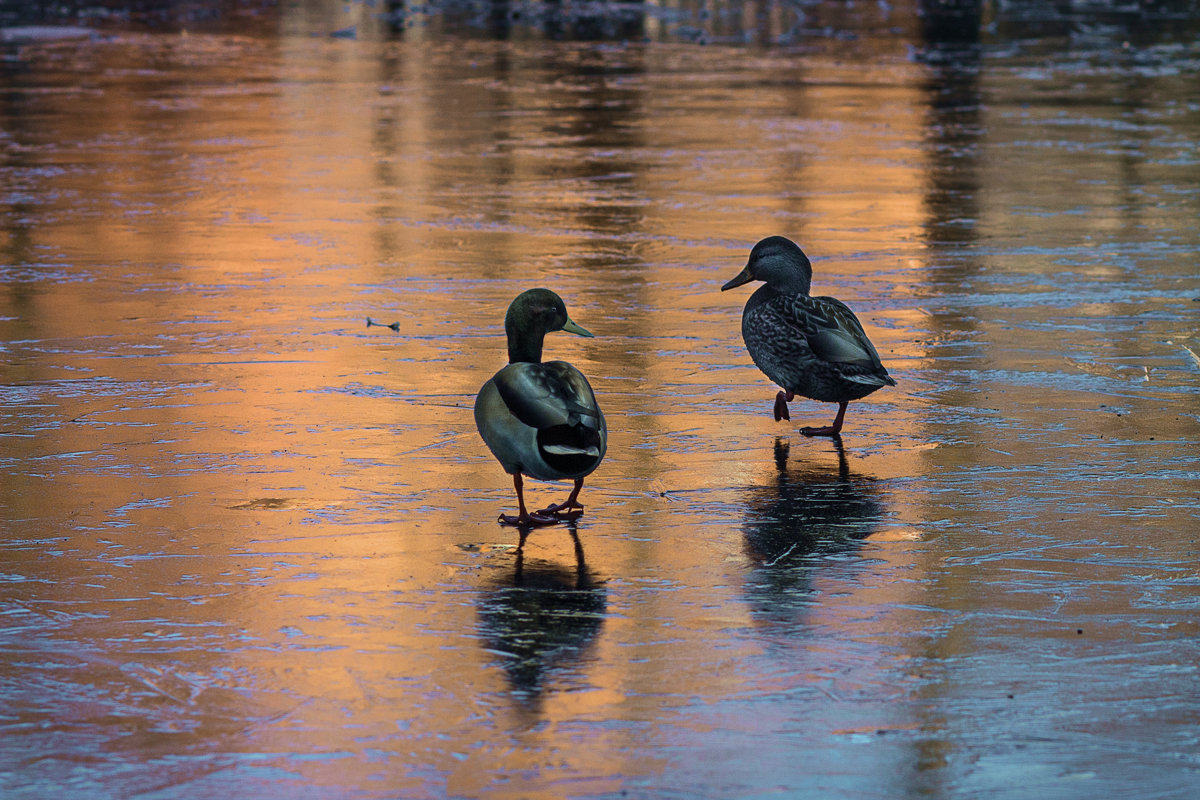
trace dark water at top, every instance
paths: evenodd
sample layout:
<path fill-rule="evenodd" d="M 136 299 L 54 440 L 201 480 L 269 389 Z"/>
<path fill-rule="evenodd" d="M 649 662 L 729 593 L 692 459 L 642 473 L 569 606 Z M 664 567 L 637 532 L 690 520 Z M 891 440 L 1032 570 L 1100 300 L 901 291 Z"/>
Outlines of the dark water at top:
<path fill-rule="evenodd" d="M 94 32 L 7 31 L 0 92 L 0 795 L 9 798 L 292 798 L 1191 797 L 1198 778 L 1200 315 L 1200 40 L 1183 20 L 985 18 L 981 43 L 931 44 L 910 5 L 663 7 L 599 33 L 523 22 L 509 26 L 354 2 L 190 5 L 192 15 L 85 17 Z M 610 422 L 610 452 L 581 495 L 588 511 L 576 527 L 536 530 L 523 545 L 494 519 L 514 507 L 511 484 L 475 434 L 474 392 L 504 361 L 503 312 L 512 296 L 535 284 L 554 288 L 595 339 L 552 334 L 546 350 L 588 373 Z M 898 384 L 851 405 L 842 444 L 799 436 L 798 425 L 828 423 L 833 406 L 797 400 L 791 424 L 770 417 L 774 389 L 747 357 L 738 328 L 747 291 L 719 292 L 761 236 L 792 236 L 814 260 L 814 289 L 855 307 Z M 560 499 L 567 487 L 528 482 L 534 504 Z"/>

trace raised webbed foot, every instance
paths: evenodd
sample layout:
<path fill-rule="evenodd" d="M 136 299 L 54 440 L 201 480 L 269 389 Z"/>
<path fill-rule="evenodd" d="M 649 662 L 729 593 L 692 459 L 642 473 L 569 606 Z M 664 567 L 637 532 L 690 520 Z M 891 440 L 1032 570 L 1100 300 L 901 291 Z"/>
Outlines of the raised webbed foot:
<path fill-rule="evenodd" d="M 775 421 L 786 420 L 790 420 L 790 415 L 787 403 L 793 399 L 795 395 L 790 391 L 779 391 L 776 396 L 774 408 L 774 415 Z"/>

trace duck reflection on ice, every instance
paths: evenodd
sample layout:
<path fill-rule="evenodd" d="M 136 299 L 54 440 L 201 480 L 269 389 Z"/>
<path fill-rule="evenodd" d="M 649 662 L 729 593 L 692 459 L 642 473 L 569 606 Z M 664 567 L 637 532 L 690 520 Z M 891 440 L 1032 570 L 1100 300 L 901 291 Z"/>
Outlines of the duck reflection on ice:
<path fill-rule="evenodd" d="M 755 618 L 765 622 L 789 622 L 798 611 L 812 604 L 810 585 L 813 571 L 819 566 L 818 557 L 851 552 L 857 549 L 860 541 L 877 529 L 884 508 L 870 479 L 850 472 L 840 437 L 832 440 L 838 456 L 838 469 L 834 473 L 827 467 L 789 465 L 789 441 L 776 437 L 775 446 L 776 477 L 775 484 L 751 488 L 746 494 L 746 515 L 743 525 L 745 549 L 754 566 L 747 579 L 746 594 Z"/>
<path fill-rule="evenodd" d="M 488 647 L 503 657 L 503 665 L 514 693 L 526 701 L 534 701 L 540 696 L 547 671 L 579 661 L 602 627 L 607 605 L 605 586 L 593 582 L 584 559 L 583 549 L 574 524 L 568 528 L 573 541 L 576 560 L 574 572 L 560 565 L 544 561 L 525 561 L 524 546 L 529 529 L 522 529 L 512 581 L 503 581 L 480 597 L 478 609 L 481 630 Z"/>

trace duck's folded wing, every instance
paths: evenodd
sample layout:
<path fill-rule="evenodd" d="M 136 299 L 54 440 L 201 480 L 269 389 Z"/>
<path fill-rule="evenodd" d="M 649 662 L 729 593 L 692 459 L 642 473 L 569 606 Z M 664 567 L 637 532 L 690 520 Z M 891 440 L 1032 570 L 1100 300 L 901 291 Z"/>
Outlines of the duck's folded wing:
<path fill-rule="evenodd" d="M 810 347 L 815 355 L 826 362 L 846 365 L 857 364 L 874 368 L 882 368 L 879 356 L 853 312 L 842 301 L 829 297 L 800 297 L 787 297 L 790 315 L 802 329 Z"/>
<path fill-rule="evenodd" d="M 598 427 L 599 413 L 591 387 L 579 371 L 565 362 L 534 363 L 522 362 L 511 364 L 496 375 L 494 382 L 507 408 L 524 424 L 537 429 L 544 429 L 554 426 L 583 424 L 588 427 Z"/>
<path fill-rule="evenodd" d="M 895 385 L 895 380 L 890 377 L 876 350 L 853 312 L 839 300 L 829 297 L 818 297 L 810 299 L 823 309 L 821 317 L 830 323 L 818 326 L 818 334 L 813 340 L 813 349 L 826 361 L 839 364 L 842 379 L 872 386 Z"/>
<path fill-rule="evenodd" d="M 570 416 L 570 424 L 597 430 L 603 426 L 603 418 L 591 386 L 584 375 L 568 362 L 552 361 L 543 364 L 548 374 L 554 377 L 553 382 L 561 391 L 561 396 Z"/>

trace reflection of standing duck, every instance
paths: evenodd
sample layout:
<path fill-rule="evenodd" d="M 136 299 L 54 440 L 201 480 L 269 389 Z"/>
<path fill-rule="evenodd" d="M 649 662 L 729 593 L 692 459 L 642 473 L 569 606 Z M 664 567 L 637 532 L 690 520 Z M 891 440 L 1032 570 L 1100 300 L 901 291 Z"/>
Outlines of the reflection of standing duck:
<path fill-rule="evenodd" d="M 776 478 L 775 484 L 748 489 L 743 527 L 746 553 L 755 564 L 746 589 L 751 605 L 763 616 L 774 618 L 783 609 L 785 619 L 793 616 L 789 610 L 804 605 L 809 591 L 810 573 L 817 563 L 815 556 L 854 551 L 860 541 L 876 529 L 884 510 L 869 479 L 850 472 L 840 440 L 834 438 L 839 464 L 837 474 L 816 468 L 788 469 L 789 442 L 777 438 L 775 444 Z"/>
<path fill-rule="evenodd" d="M 574 573 L 562 566 L 545 562 L 526 563 L 523 548 L 527 531 L 522 531 L 513 578 L 485 593 L 479 600 L 478 613 L 483 636 L 489 649 L 504 656 L 503 665 L 515 694 L 528 699 L 535 699 L 542 692 L 544 676 L 548 669 L 576 662 L 596 636 L 603 624 L 607 604 L 605 587 L 593 583 L 585 562 L 581 543 L 573 526 L 570 532 L 574 542 L 576 561 Z"/>

